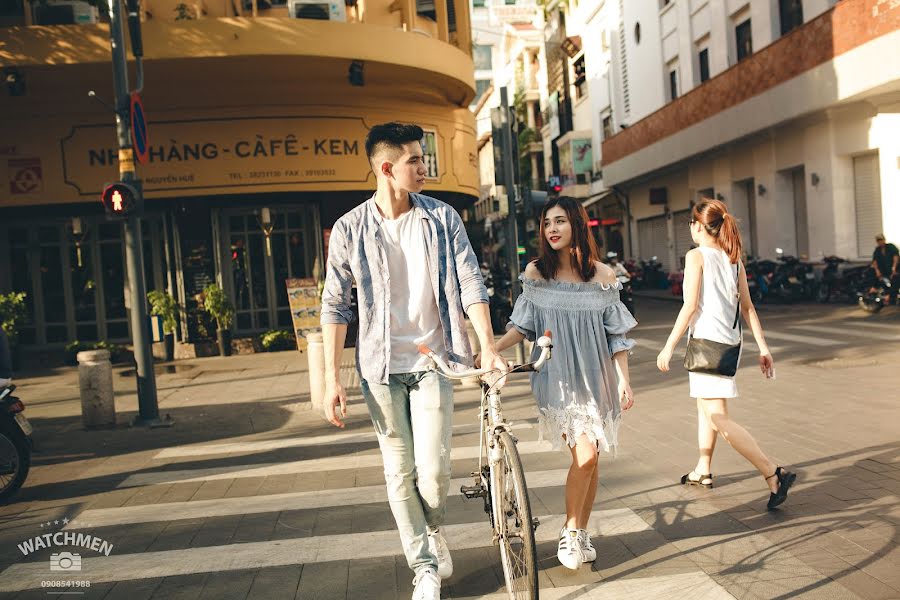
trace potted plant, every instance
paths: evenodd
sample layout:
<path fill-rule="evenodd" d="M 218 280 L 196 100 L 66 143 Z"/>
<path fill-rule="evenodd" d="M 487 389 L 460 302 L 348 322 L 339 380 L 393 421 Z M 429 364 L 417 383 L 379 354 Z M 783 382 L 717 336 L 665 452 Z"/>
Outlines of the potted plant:
<path fill-rule="evenodd" d="M 273 352 L 285 350 L 289 350 L 296 347 L 296 341 L 295 334 L 289 331 L 281 330 L 270 330 L 261 336 L 260 341 L 263 348 L 268 352 Z"/>
<path fill-rule="evenodd" d="M 219 352 L 221 356 L 230 356 L 231 352 L 231 333 L 230 329 L 234 315 L 234 308 L 222 289 L 216 284 L 209 284 L 204 290 L 204 309 L 217 321 L 217 340 L 219 348 Z"/>
<path fill-rule="evenodd" d="M 165 361 L 171 361 L 174 359 L 174 354 L 175 330 L 177 326 L 177 318 L 178 306 L 174 297 L 162 291 L 154 290 L 147 294 L 149 302 L 151 306 L 151 314 L 162 318 L 164 335 L 165 355 Z"/>
<path fill-rule="evenodd" d="M 26 294 L 23 292 L 11 292 L 7 294 L 0 294 L 0 324 L 6 333 L 8 340 L 12 357 L 13 368 L 18 369 L 21 363 L 19 346 L 18 341 L 19 330 L 26 321 L 27 309 L 25 302 Z"/>

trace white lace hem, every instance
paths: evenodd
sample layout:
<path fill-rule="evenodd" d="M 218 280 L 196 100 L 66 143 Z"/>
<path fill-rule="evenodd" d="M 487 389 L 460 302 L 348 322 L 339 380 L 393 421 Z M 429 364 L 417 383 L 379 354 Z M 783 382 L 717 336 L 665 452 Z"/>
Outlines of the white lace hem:
<path fill-rule="evenodd" d="M 616 451 L 618 446 L 618 431 L 621 420 L 621 412 L 615 416 L 611 411 L 605 416 L 601 417 L 594 405 L 587 406 L 573 405 L 567 408 L 542 408 L 538 419 L 539 429 L 539 441 L 548 440 L 552 445 L 554 450 L 574 447 L 579 436 L 585 434 L 596 447 L 601 448 L 607 453 Z"/>

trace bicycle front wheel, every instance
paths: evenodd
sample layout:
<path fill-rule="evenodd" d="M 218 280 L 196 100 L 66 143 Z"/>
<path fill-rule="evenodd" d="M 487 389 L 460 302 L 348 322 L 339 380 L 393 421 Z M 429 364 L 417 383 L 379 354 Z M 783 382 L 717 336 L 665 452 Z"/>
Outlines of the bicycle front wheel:
<path fill-rule="evenodd" d="M 502 459 L 492 467 L 492 480 L 491 491 L 494 508 L 495 526 L 499 534 L 500 552 L 506 586 L 510 600 L 538 600 L 539 596 L 533 521 L 524 473 L 515 442 L 509 433 L 503 431 L 498 438 Z"/>

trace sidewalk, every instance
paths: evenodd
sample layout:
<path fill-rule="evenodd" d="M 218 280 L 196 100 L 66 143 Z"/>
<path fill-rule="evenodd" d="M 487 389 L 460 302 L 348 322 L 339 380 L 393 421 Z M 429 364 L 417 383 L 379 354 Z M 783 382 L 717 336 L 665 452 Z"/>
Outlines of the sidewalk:
<path fill-rule="evenodd" d="M 115 544 L 110 557 L 85 549 L 82 578 L 92 581 L 82 598 L 341 598 L 409 598 L 412 586 L 385 497 L 380 458 L 363 402 L 352 389 L 347 431 L 337 431 L 310 410 L 304 354 L 282 353 L 188 360 L 158 374 L 160 412 L 174 418 L 174 428 L 148 430 L 127 427 L 137 408 L 133 380 L 119 368 L 114 374 L 120 425 L 113 430 L 87 432 L 81 428 L 76 369 L 16 381 L 40 445 L 29 480 L 14 503 L 0 508 L 0 590 L 16 598 L 48 598 L 39 582 L 60 577 L 46 570 L 50 549 L 24 557 L 17 547 L 22 540 L 63 529 L 89 533 Z M 538 441 L 527 380 L 511 381 L 504 396 L 505 411 L 516 427 L 536 515 L 541 518 L 538 550 L 543 598 L 899 598 L 900 568 L 895 527 L 900 520 L 900 445 L 897 441 L 896 379 L 878 363 L 837 369 L 799 362 L 779 364 L 778 385 L 744 375 L 741 400 L 732 410 L 772 457 L 799 470 L 801 477 L 782 512 L 765 513 L 766 492 L 760 477 L 723 442 L 716 456 L 716 489 L 682 488 L 676 481 L 696 460 L 695 421 L 681 373 L 665 379 L 651 367 L 656 351 L 638 347 L 631 362 L 638 403 L 624 421 L 620 455 L 601 459 L 601 484 L 592 521 L 599 560 L 574 574 L 555 561 L 556 534 L 564 507 L 564 483 L 569 457 Z M 457 571 L 445 584 L 443 598 L 493 597 L 501 589 L 498 556 L 480 506 L 463 501 L 456 492 L 475 463 L 477 390 L 457 388 L 453 449 L 453 475 L 446 527 Z M 665 330 L 650 324 L 640 336 L 660 338 Z M 848 381 L 867 381 L 864 393 Z"/>

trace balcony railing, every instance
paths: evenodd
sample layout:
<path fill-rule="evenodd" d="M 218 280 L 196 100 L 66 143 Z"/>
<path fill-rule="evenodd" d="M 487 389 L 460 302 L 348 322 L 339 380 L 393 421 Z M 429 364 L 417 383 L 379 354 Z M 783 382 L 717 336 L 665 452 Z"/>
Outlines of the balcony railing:
<path fill-rule="evenodd" d="M 229 18 L 270 18 L 322 20 L 390 26 L 434 38 L 456 46 L 471 56 L 471 25 L 467 0 L 238 0 L 226 2 L 213 2 L 206 0 L 142 0 L 142 21 L 185 22 L 206 19 Z M 22 15 L 0 15 L 0 27 L 43 25 L 87 25 L 108 22 L 106 11 L 100 10 L 86 0 L 35 0 L 23 2 Z"/>

